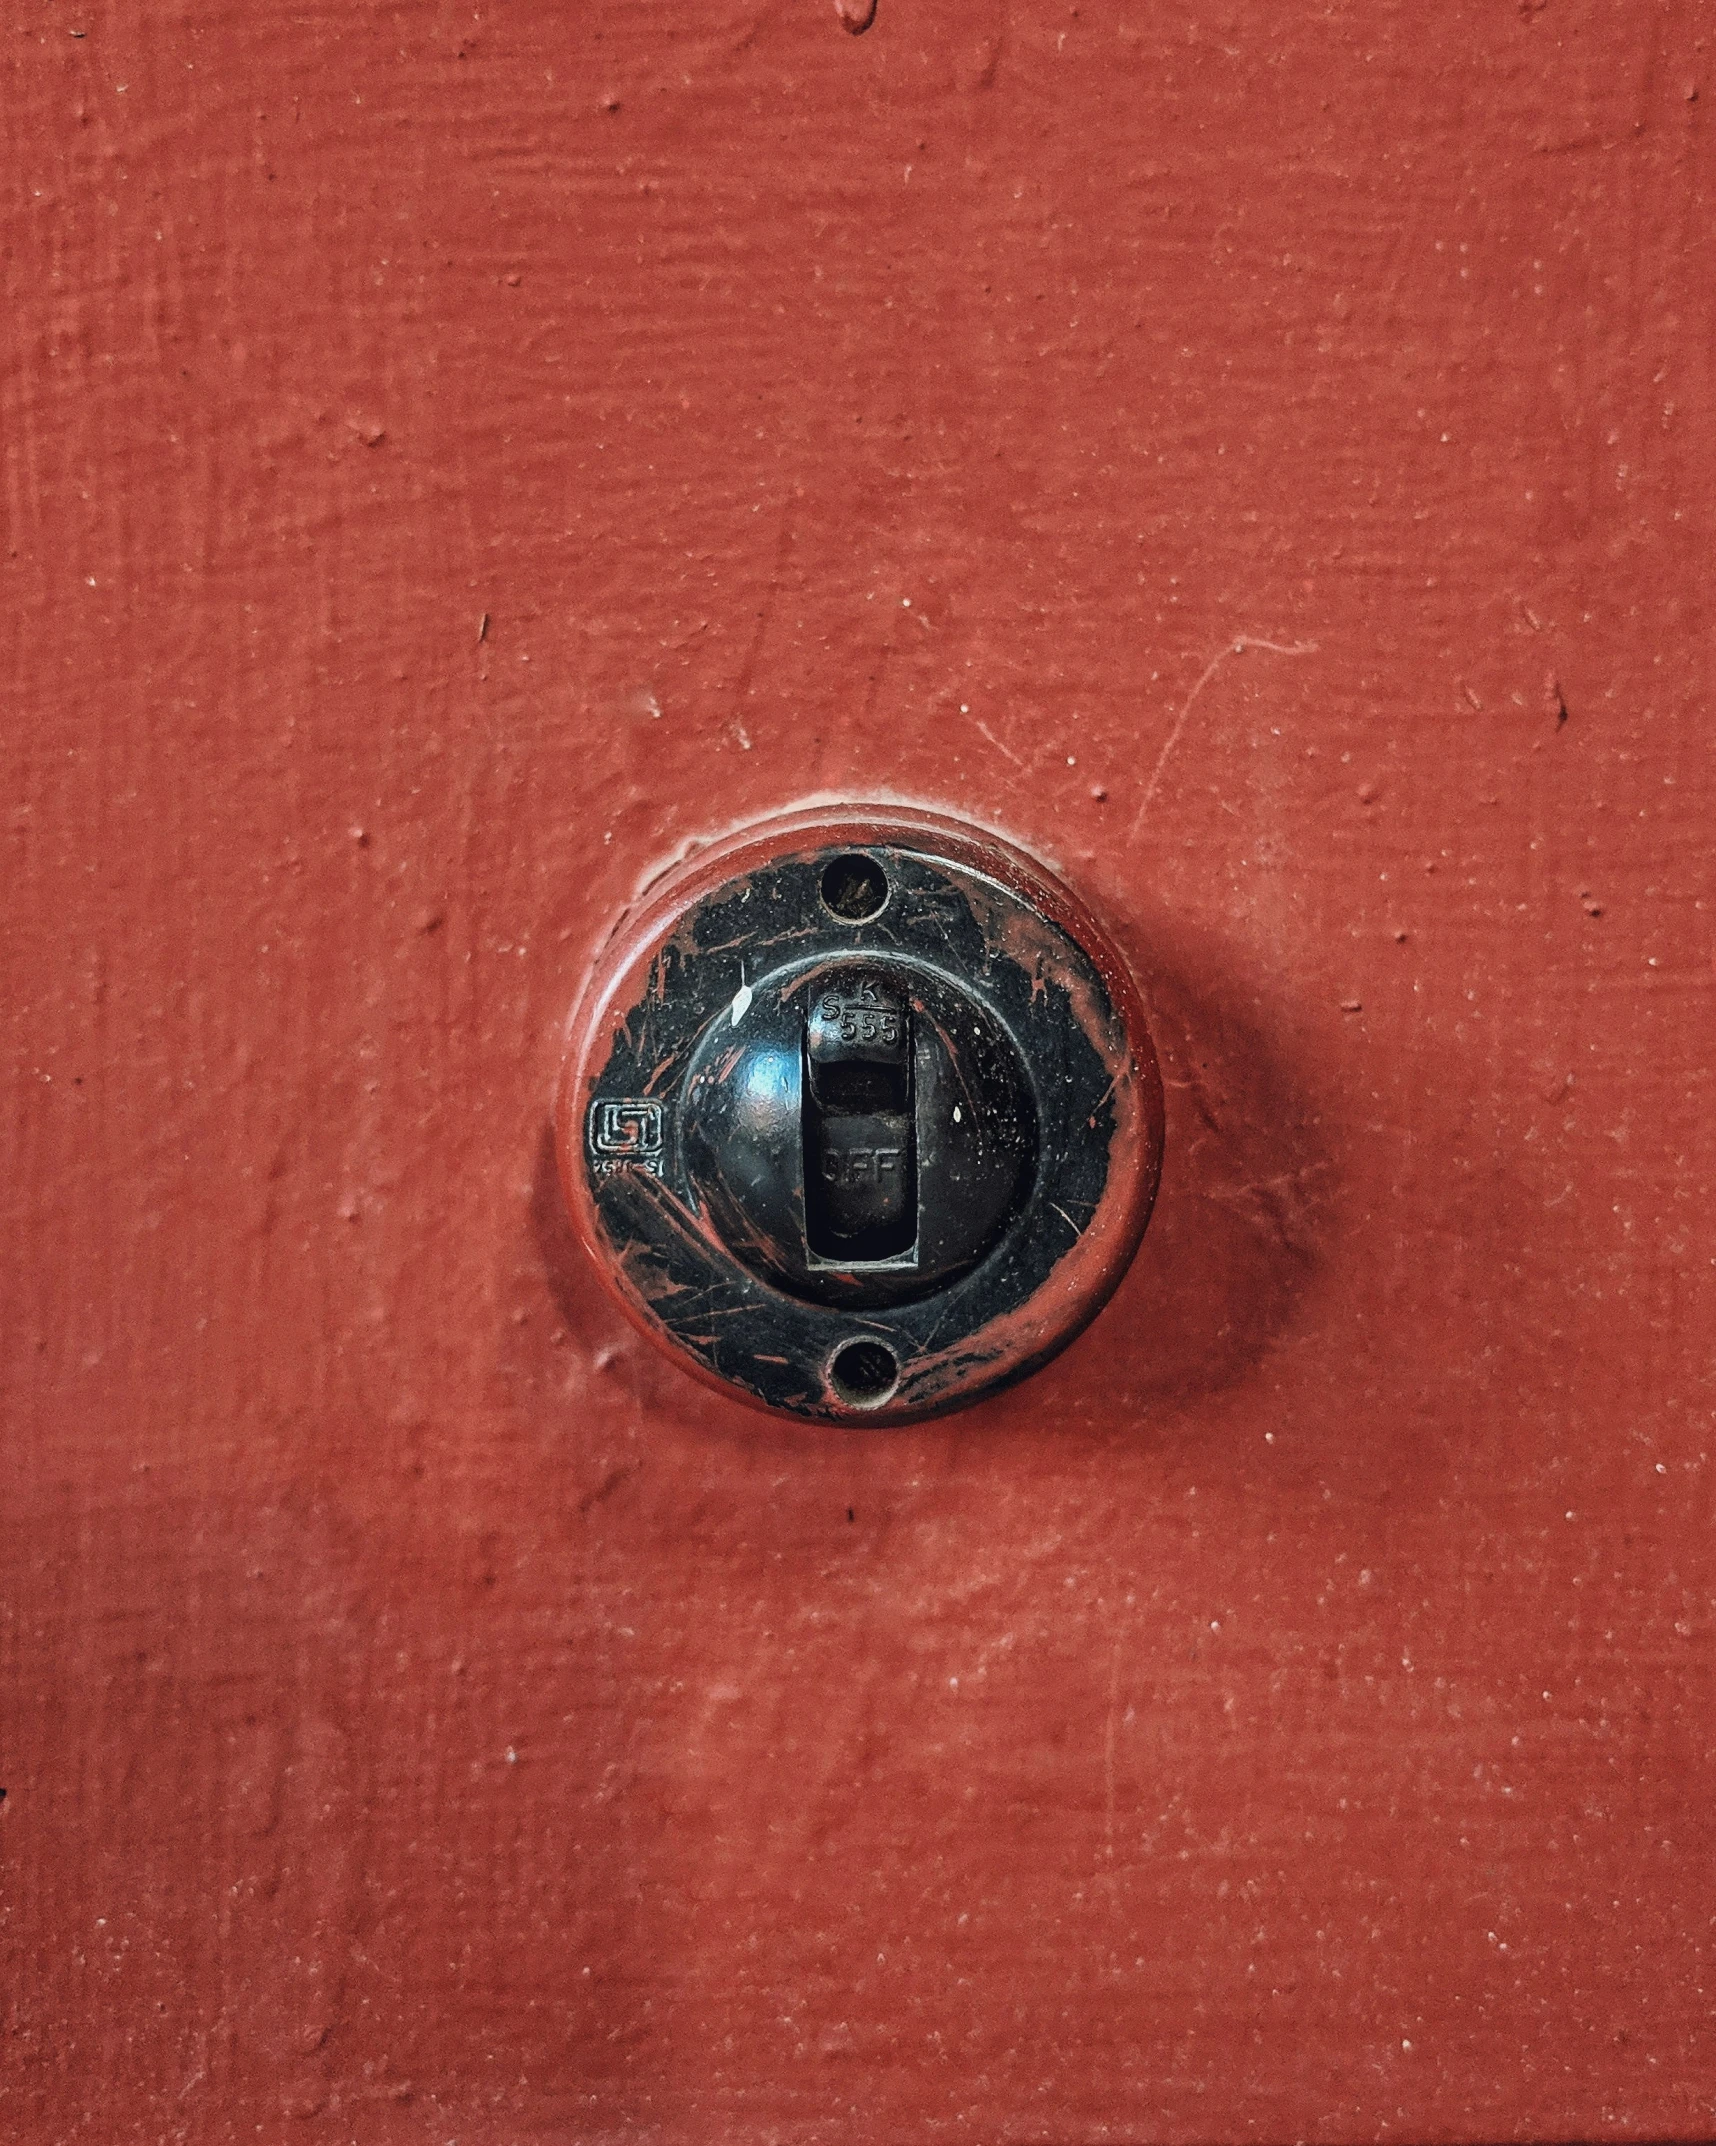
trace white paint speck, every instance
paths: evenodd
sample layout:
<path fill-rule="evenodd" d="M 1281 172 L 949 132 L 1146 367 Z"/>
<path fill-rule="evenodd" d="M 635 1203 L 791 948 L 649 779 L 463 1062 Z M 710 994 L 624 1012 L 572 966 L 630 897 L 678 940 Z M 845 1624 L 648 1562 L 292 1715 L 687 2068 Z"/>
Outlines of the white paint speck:
<path fill-rule="evenodd" d="M 952 1112 L 952 1116 L 953 1122 L 957 1123 L 962 1122 L 962 1109 L 960 1105 L 954 1104 Z"/>
<path fill-rule="evenodd" d="M 737 1027 L 743 1019 L 751 1006 L 754 994 L 748 983 L 743 980 L 733 999 L 731 1009 L 731 1025 Z"/>

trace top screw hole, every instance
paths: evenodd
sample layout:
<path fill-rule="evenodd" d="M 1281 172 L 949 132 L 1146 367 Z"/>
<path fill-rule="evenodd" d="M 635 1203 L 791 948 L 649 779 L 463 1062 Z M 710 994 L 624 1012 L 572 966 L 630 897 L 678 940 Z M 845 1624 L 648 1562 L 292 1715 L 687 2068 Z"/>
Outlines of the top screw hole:
<path fill-rule="evenodd" d="M 882 868 L 872 857 L 852 852 L 836 857 L 823 870 L 820 885 L 822 900 L 832 913 L 849 922 L 867 921 L 881 912 L 889 897 L 889 883 Z"/>

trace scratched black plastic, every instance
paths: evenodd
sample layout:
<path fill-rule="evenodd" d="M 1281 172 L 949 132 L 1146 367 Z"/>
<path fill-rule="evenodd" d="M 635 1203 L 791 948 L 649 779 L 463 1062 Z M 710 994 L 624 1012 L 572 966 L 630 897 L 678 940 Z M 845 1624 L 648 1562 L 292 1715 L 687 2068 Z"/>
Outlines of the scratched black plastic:
<path fill-rule="evenodd" d="M 870 848 L 888 883 L 881 913 L 860 922 L 832 913 L 821 892 L 834 849 L 786 856 L 707 895 L 688 911 L 654 958 L 647 986 L 621 1026 L 588 1106 L 586 1163 L 601 1228 L 629 1287 L 671 1337 L 720 1378 L 776 1409 L 837 1416 L 865 1403 L 844 1384 L 839 1353 L 862 1341 L 881 1353 L 847 1356 L 848 1366 L 892 1362 L 917 1414 L 931 1409 L 943 1366 L 947 1406 L 983 1375 L 987 1335 L 1039 1292 L 1104 1195 L 1110 1164 L 1115 1070 L 1087 1033 L 1091 1007 L 1118 1029 L 1097 969 L 1072 940 L 1009 890 L 910 849 Z M 1087 1019 L 1077 1017 L 1068 984 L 1081 992 Z"/>

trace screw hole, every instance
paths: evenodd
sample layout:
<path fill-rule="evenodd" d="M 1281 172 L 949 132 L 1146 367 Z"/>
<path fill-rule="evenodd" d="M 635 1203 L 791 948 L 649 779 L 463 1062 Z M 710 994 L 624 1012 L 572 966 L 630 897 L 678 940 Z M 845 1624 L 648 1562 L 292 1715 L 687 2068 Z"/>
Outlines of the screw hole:
<path fill-rule="evenodd" d="M 830 1365 L 831 1382 L 838 1398 L 853 1407 L 875 1407 L 891 1396 L 898 1381 L 899 1370 L 897 1358 L 887 1346 L 871 1340 L 860 1340 L 847 1343 L 837 1351 Z"/>
<path fill-rule="evenodd" d="M 822 899 L 833 914 L 848 922 L 864 922 L 878 915 L 888 900 L 889 884 L 882 867 L 871 857 L 856 853 L 837 856 L 824 869 L 820 882 Z"/>

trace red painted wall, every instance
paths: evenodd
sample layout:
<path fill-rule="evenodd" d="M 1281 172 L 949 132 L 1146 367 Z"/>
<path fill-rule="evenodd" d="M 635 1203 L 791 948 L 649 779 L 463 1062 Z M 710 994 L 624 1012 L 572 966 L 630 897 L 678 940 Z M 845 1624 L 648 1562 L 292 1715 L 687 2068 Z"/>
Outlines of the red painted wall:
<path fill-rule="evenodd" d="M 772 2142 L 1704 2139 L 1716 2129 L 1712 1632 L 1711 569 L 1715 467 L 1710 25 L 1691 0 L 1334 7 L 888 0 L 859 38 L 824 0 L 309 8 L 57 4 L 16 9 L 4 43 L 5 824 L 0 1713 L 8 2139 Z M 849 1436 L 776 1425 L 694 1387 L 632 1335 L 570 1250 L 545 1142 L 562 1022 L 594 945 L 645 872 L 692 838 L 809 795 L 882 792 L 983 818 L 1058 864 L 1114 922 L 1145 980 L 1169 1085 L 1168 1171 L 1145 1253 L 1099 1324 L 1027 1388 L 942 1426 Z"/>

